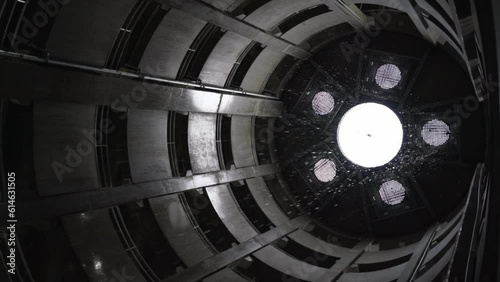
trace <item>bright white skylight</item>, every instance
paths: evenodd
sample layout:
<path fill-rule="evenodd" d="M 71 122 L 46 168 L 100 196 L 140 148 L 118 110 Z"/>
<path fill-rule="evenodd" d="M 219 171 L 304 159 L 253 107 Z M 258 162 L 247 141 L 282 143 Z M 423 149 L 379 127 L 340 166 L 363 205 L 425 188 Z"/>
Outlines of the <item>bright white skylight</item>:
<path fill-rule="evenodd" d="M 380 66 L 377 71 L 375 77 L 376 82 L 381 88 L 386 89 L 390 89 L 398 85 L 401 80 L 401 72 L 399 68 L 395 65 L 393 64 L 385 64 L 381 66 Z"/>
<path fill-rule="evenodd" d="M 321 115 L 325 115 L 329 113 L 333 110 L 334 106 L 334 99 L 330 93 L 323 91 L 318 93 L 314 96 L 314 97 L 312 101 L 312 107 L 316 114 Z"/>
<path fill-rule="evenodd" d="M 434 119 L 425 124 L 421 132 L 422 137 L 425 142 L 430 145 L 435 146 L 440 146 L 444 144 L 448 141 L 450 133 L 450 129 L 448 125 L 444 122 L 440 120 Z"/>
<path fill-rule="evenodd" d="M 336 174 L 336 167 L 333 161 L 332 161 L 328 159 L 321 159 L 315 164 L 314 169 L 314 173 L 318 180 L 322 182 L 327 182 L 331 181 L 335 178 Z"/>
<path fill-rule="evenodd" d="M 403 130 L 400 120 L 394 112 L 384 105 L 373 103 L 364 103 L 351 108 L 342 118 L 338 126 L 337 139 L 340 150 L 347 159 L 356 164 L 363 167 L 370 168 L 376 167 L 384 165 L 393 159 L 398 153 L 401 147 L 403 138 Z"/>
<path fill-rule="evenodd" d="M 383 202 L 389 205 L 394 205 L 399 204 L 404 200 L 405 196 L 405 190 L 402 184 L 397 181 L 393 180 L 385 182 L 381 185 L 379 190 L 379 194 Z"/>

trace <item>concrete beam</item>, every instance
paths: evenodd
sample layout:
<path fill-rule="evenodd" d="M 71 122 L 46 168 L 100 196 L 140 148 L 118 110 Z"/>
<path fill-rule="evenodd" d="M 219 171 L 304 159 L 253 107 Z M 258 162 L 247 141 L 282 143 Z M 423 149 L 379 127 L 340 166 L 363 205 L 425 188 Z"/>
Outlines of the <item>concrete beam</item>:
<path fill-rule="evenodd" d="M 60 102 L 99 105 L 109 105 L 114 109 L 122 110 L 131 109 L 145 109 L 192 112 L 231 114 L 270 117 L 281 116 L 282 103 L 264 95 L 247 95 L 243 93 L 239 95 L 229 94 L 231 90 L 220 88 L 196 85 L 165 79 L 153 77 L 143 77 L 139 74 L 116 71 L 66 63 L 57 61 L 50 61 L 44 64 L 36 64 L 40 58 L 26 56 L 19 61 L 13 53 L 0 52 L 5 58 L 0 58 L 0 68 L 9 71 L 3 73 L 4 89 L 2 96 L 24 100 L 44 100 Z M 6 59 L 10 56 L 16 59 Z"/>
<path fill-rule="evenodd" d="M 400 0 L 397 1 L 401 8 L 400 10 L 405 11 L 413 22 L 421 34 L 423 38 L 432 43 L 432 44 L 436 44 L 438 37 L 438 35 L 432 33 L 418 5 L 415 0 Z"/>
<path fill-rule="evenodd" d="M 432 206 L 427 198 L 426 194 L 423 191 L 417 181 L 412 175 L 409 179 L 411 183 L 413 188 L 417 193 L 417 194 L 422 201 L 429 213 L 433 220 L 438 220 L 438 218 Z"/>
<path fill-rule="evenodd" d="M 411 76 L 410 80 L 407 85 L 401 98 L 398 107 L 398 109 L 402 109 L 410 93 L 413 88 L 413 86 L 418 78 L 421 71 L 425 63 L 426 63 L 431 50 L 429 47 L 419 61 L 417 67 Z"/>
<path fill-rule="evenodd" d="M 226 30 L 228 30 L 260 43 L 274 50 L 285 53 L 299 59 L 306 59 L 312 55 L 306 50 L 288 41 L 272 35 L 261 29 L 242 20 L 233 17 L 216 8 L 201 1 L 193 0 L 156 0 L 160 3 L 165 5 L 182 11 L 200 19 L 218 26 Z"/>
<path fill-rule="evenodd" d="M 363 240 L 351 249 L 349 255 L 343 257 L 332 266 L 326 273 L 326 274 L 321 277 L 321 279 L 315 282 L 326 282 L 337 281 L 343 273 L 347 271 L 350 266 L 364 253 L 365 249 L 371 242 L 371 240 Z"/>
<path fill-rule="evenodd" d="M 405 268 L 402 273 L 399 277 L 397 282 L 404 282 L 413 281 L 418 270 L 422 264 L 425 258 L 427 252 L 431 243 L 432 242 L 437 230 L 438 225 L 439 224 L 435 223 L 429 227 L 426 232 L 421 239 L 414 251 L 410 259 L 406 264 Z"/>
<path fill-rule="evenodd" d="M 309 221 L 305 216 L 301 216 L 268 231 L 267 232 L 254 237 L 232 248 L 213 256 L 194 266 L 187 269 L 178 274 L 163 280 L 160 282 L 172 282 L 176 281 L 191 282 L 198 281 L 226 267 L 230 264 L 239 260 L 269 245 L 275 241 L 307 225 Z"/>
<path fill-rule="evenodd" d="M 110 207 L 160 196 L 180 193 L 191 190 L 201 188 L 219 185 L 241 180 L 275 174 L 277 169 L 274 165 L 261 165 L 257 166 L 199 174 L 193 176 L 173 178 L 124 186 L 120 186 L 47 197 L 34 200 L 17 203 L 16 212 L 16 217 L 23 223 L 69 214 Z M 1 226 L 6 225 L 7 213 L 7 204 L 0 204 L 0 218 L 2 221 Z"/>
<path fill-rule="evenodd" d="M 349 4 L 341 0 L 320 0 L 338 15 L 338 16 L 347 22 L 353 27 L 358 30 L 363 30 L 368 29 L 369 25 L 373 23 L 373 19 L 369 17 L 360 10 L 356 5 L 351 3 Z"/>

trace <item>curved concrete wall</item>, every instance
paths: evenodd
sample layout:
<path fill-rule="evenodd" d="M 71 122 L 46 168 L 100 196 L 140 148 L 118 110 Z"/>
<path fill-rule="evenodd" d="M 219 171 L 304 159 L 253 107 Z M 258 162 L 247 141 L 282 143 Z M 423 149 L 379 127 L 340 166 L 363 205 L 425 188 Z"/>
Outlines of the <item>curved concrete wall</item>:
<path fill-rule="evenodd" d="M 140 68 L 144 73 L 157 76 L 171 79 L 175 79 L 179 71 L 179 69 L 191 45 L 206 24 L 206 22 L 193 17 L 181 11 L 172 8 L 166 15 L 151 38 L 140 63 Z"/>
<path fill-rule="evenodd" d="M 61 6 L 50 35 L 47 45 L 47 50 L 53 58 L 99 66 L 104 66 L 106 62 L 116 37 L 130 12 L 137 1 L 135 0 L 110 0 L 106 1 L 92 0 L 72 0 Z"/>
<path fill-rule="evenodd" d="M 39 194 L 43 196 L 54 195 L 100 188 L 99 178 L 96 165 L 95 144 L 95 120 L 96 110 L 95 106 L 64 103 L 38 102 L 34 104 L 33 123 L 33 147 L 37 186 Z"/>
<path fill-rule="evenodd" d="M 199 77 L 203 83 L 211 85 L 224 86 L 233 67 L 242 53 L 252 41 L 244 37 L 233 32 L 227 31 L 219 41 L 205 63 Z"/>
<path fill-rule="evenodd" d="M 150 204 L 157 221 L 163 233 L 172 247 L 178 255 L 187 266 L 197 265 L 196 264 L 213 255 L 213 253 L 201 239 L 195 230 L 187 214 L 184 206 L 180 200 L 178 195 L 170 195 L 149 199 Z"/>
<path fill-rule="evenodd" d="M 138 183 L 164 179 L 172 177 L 172 173 L 169 160 L 167 133 L 168 115 L 168 111 L 142 110 L 135 110 L 133 109 L 128 111 L 127 128 L 127 139 L 129 160 L 132 179 L 134 183 Z"/>
<path fill-rule="evenodd" d="M 116 230 L 115 230 L 108 210 L 104 209 L 66 216 L 62 218 L 69 240 L 85 272 L 90 280 L 98 282 L 114 281 L 118 275 L 125 273 L 127 276 L 134 277 L 134 281 L 142 282 L 146 281 L 139 270 L 130 258 L 126 251 Z"/>

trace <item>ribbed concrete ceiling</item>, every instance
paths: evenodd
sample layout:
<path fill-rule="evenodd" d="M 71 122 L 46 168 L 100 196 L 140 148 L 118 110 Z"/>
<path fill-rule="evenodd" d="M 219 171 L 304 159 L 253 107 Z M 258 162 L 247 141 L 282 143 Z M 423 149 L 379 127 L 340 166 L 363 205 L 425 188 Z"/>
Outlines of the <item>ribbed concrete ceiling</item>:
<path fill-rule="evenodd" d="M 288 187 L 301 207 L 336 230 L 358 235 L 381 236 L 403 235 L 422 230 L 430 223 L 444 218 L 455 209 L 466 196 L 476 163 L 483 159 L 485 131 L 482 120 L 482 111 L 473 103 L 474 92 L 466 72 L 455 60 L 439 47 L 435 47 L 414 36 L 396 32 L 384 32 L 365 47 L 348 53 L 346 47 L 354 46 L 354 36 L 347 34 L 326 46 L 296 70 L 280 96 L 285 105 L 285 118 L 276 121 L 276 128 L 282 129 L 277 134 L 277 147 L 281 169 Z M 339 149 L 339 124 L 345 114 L 356 106 L 367 102 L 385 105 L 394 111 L 403 124 L 403 145 L 394 159 L 382 166 L 367 168 L 354 163 Z M 404 199 L 397 204 L 387 204 L 387 195 L 380 191 L 388 181 L 396 181 L 404 190 Z M 333 161 L 336 176 L 329 181 L 323 181 L 314 173 L 316 165 L 325 159 Z M 389 64 L 397 67 L 395 82 L 388 87 L 380 82 L 380 70 Z M 436 146 L 428 135 L 432 133 L 434 139 L 440 128 L 428 128 L 432 121 L 439 122 L 449 127 L 444 133 L 446 141 Z M 456 102 L 468 98 L 472 100 L 466 118 L 455 112 Z M 333 102 L 323 99 L 323 108 L 317 105 L 317 94 L 330 96 Z M 399 188 L 393 188 L 395 198 Z M 371 158 L 368 151 L 366 158 Z"/>

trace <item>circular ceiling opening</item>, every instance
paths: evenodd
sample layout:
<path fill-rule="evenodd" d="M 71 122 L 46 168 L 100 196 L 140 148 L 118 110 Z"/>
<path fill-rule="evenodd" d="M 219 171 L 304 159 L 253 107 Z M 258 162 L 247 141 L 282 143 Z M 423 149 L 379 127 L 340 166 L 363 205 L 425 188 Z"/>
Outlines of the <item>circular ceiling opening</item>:
<path fill-rule="evenodd" d="M 424 141 L 428 144 L 434 146 L 440 146 L 444 144 L 448 141 L 450 133 L 450 129 L 448 125 L 444 122 L 440 120 L 434 119 L 425 124 L 422 129 L 421 134 Z"/>
<path fill-rule="evenodd" d="M 386 89 L 391 89 L 398 85 L 401 80 L 401 72 L 399 68 L 395 65 L 393 64 L 384 64 L 378 68 L 375 77 L 376 82 L 381 88 Z"/>
<path fill-rule="evenodd" d="M 351 108 L 342 118 L 338 127 L 337 137 L 339 147 L 344 156 L 353 163 L 363 167 L 370 168 L 381 166 L 386 164 L 392 160 L 398 153 L 401 147 L 403 138 L 403 131 L 401 123 L 396 114 L 386 106 L 375 103 L 364 103 Z"/>
<path fill-rule="evenodd" d="M 314 173 L 317 179 L 322 182 L 327 182 L 331 181 L 335 178 L 336 174 L 336 167 L 333 161 L 332 161 L 328 159 L 320 159 L 314 166 Z"/>
<path fill-rule="evenodd" d="M 405 190 L 402 184 L 397 181 L 393 180 L 385 182 L 381 185 L 379 190 L 379 194 L 383 202 L 387 204 L 388 205 L 395 205 L 399 204 L 404 200 L 405 196 Z"/>
<path fill-rule="evenodd" d="M 329 113 L 333 110 L 334 106 L 334 99 L 330 93 L 323 91 L 318 93 L 314 96 L 314 97 L 312 101 L 312 107 L 315 113 L 319 115 L 325 115 Z"/>

